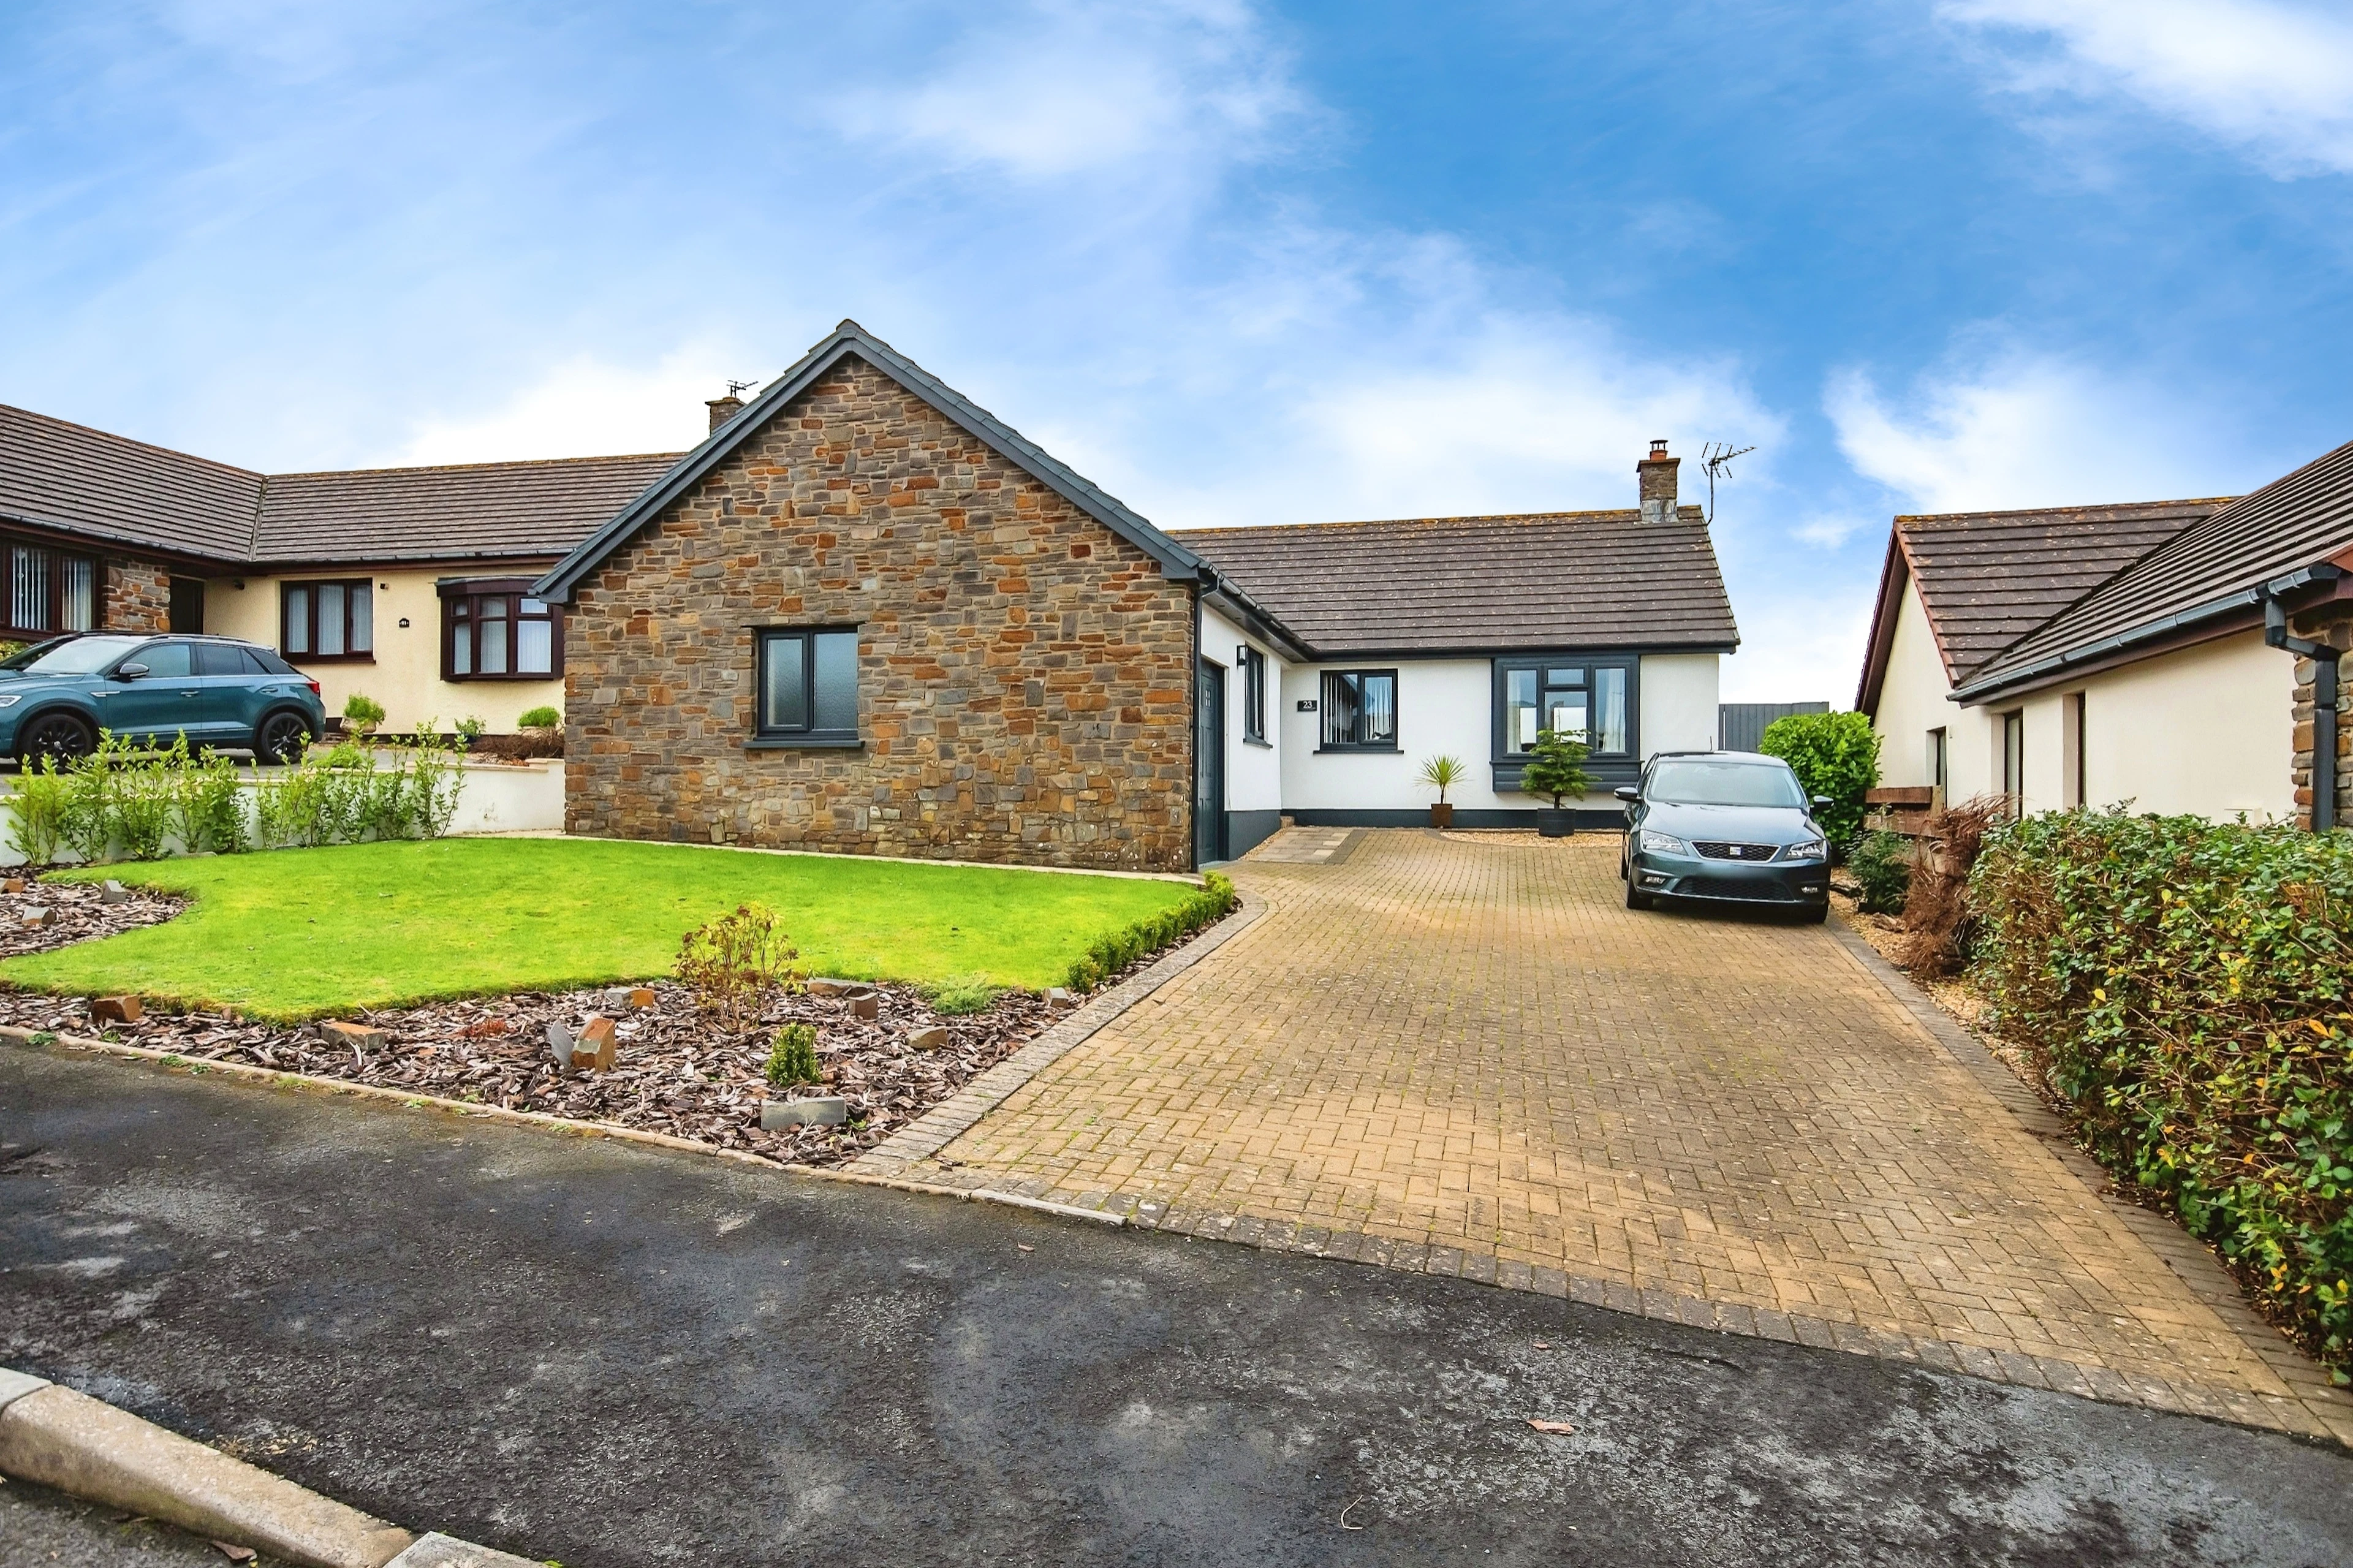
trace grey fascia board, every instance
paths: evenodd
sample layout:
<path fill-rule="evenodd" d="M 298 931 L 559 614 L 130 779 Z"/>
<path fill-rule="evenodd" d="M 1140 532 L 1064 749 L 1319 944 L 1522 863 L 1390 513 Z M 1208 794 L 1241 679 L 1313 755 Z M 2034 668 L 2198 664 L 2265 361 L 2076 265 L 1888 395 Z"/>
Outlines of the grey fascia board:
<path fill-rule="evenodd" d="M 1625 643 L 1546 644 L 1538 645 L 1413 647 L 1336 646 L 1311 647 L 1312 662 L 1324 663 L 1374 659 L 1424 661 L 1455 659 L 1683 654 L 1714 654 L 1725 657 L 1737 652 L 1737 640 L 1731 641 L 1655 644 Z"/>
<path fill-rule="evenodd" d="M 864 358 L 1102 523 L 1158 561 L 1170 580 L 1198 581 L 1205 563 L 1134 512 L 864 331 L 846 326 L 836 331 L 691 451 L 613 519 L 591 534 L 534 584 L 534 596 L 565 603 L 580 581 L 628 536 L 709 473 L 756 426 L 849 353 Z"/>
<path fill-rule="evenodd" d="M 1288 663 L 1311 662 L 1314 652 L 1274 616 L 1221 575 L 1212 575 L 1202 593 L 1203 602 L 1243 626 L 1243 629 L 1273 645 Z"/>
<path fill-rule="evenodd" d="M 1967 706 L 2043 682 L 2076 666 L 2091 662 L 2237 611 L 2259 607 L 2267 599 L 2341 576 L 2341 569 L 2324 562 L 2087 644 L 2066 649 L 2016 669 L 1991 674 L 1954 689 L 1947 700 Z"/>

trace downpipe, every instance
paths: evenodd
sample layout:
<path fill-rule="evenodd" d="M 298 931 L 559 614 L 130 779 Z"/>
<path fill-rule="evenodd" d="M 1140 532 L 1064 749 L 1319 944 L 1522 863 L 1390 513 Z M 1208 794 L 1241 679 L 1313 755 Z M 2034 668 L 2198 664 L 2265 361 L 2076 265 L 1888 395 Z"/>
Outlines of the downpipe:
<path fill-rule="evenodd" d="M 2264 600 L 2264 639 L 2267 645 L 2288 652 L 2293 656 L 2315 660 L 2311 828 L 2316 832 L 2332 830 L 2337 825 L 2337 760 L 2338 724 L 2339 652 L 2331 646 L 2289 636 L 2285 605 L 2276 598 Z"/>

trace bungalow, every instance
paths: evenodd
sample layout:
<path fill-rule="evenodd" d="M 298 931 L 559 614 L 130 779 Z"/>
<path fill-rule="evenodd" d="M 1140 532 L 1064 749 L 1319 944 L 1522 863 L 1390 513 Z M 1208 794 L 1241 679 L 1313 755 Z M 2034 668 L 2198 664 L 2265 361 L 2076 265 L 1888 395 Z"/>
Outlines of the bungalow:
<path fill-rule="evenodd" d="M 1618 820 L 1609 794 L 1655 752 L 1715 744 L 1718 663 L 1738 637 L 1704 519 L 1677 500 L 1677 461 L 1660 441 L 1636 463 L 1636 505 L 1614 510 L 1164 531 L 850 321 L 750 401 L 714 399 L 707 439 L 687 454 L 266 477 L 19 411 L 0 408 L 0 547 L 9 552 L 11 637 L 93 627 L 224 632 L 273 647 L 326 686 L 331 710 L 360 688 L 386 705 L 392 729 L 478 712 L 502 729 L 528 706 L 560 702 L 566 717 L 566 823 L 575 833 L 1074 866 L 1175 869 L 1240 855 L 1290 817 L 1336 826 L 1427 822 L 1423 763 L 1442 753 L 1468 765 L 1451 799 L 1465 826 L 1531 822 L 1522 773 L 1539 728 L 1587 733 L 1592 792 L 1574 804 L 1591 825 Z"/>
<path fill-rule="evenodd" d="M 2333 825 L 2345 784 L 2324 769 L 2316 803 L 2311 775 L 2316 723 L 2324 752 L 2347 753 L 2335 731 L 2337 653 L 2353 643 L 2353 445 L 2348 445 L 2245 497 L 1894 519 L 1856 701 L 1882 738 L 1882 783 L 1966 795 L 2006 794 L 2025 812 L 2127 801 L 2147 811 L 2305 821 Z"/>

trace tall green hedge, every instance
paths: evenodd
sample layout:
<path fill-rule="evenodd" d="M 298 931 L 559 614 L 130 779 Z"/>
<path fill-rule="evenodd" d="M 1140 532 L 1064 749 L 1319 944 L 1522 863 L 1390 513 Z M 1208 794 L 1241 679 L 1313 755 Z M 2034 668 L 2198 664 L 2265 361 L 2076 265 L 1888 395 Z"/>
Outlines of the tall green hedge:
<path fill-rule="evenodd" d="M 1817 810 L 1816 817 L 1834 843 L 1846 846 L 1859 835 L 1864 812 L 1863 794 L 1879 783 L 1879 738 L 1868 715 L 1851 711 L 1784 715 L 1767 726 L 1758 742 L 1759 752 L 1786 760 L 1809 794 L 1829 797 L 1832 804 Z"/>
<path fill-rule="evenodd" d="M 2053 1088 L 2073 1106 L 2089 1145 L 2110 1169 L 2169 1199 L 2187 1229 L 2215 1245 L 2280 1312 L 2296 1323 L 2342 1383 L 2353 1366 L 2353 836 L 2079 810 L 2031 817 L 1996 835 L 1974 868 L 1969 897 L 1982 923 L 1975 972 L 1989 1000 L 1995 1027 L 2030 1051 Z"/>

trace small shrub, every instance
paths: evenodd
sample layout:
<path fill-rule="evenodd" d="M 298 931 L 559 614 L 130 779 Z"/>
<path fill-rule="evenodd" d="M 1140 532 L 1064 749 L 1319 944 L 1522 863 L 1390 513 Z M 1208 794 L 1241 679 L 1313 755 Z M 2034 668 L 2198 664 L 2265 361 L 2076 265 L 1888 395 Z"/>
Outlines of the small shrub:
<path fill-rule="evenodd" d="M 786 1089 L 819 1082 L 819 1068 L 816 1048 L 818 1037 L 816 1027 L 803 1024 L 790 1024 L 777 1030 L 765 1068 L 767 1082 L 775 1088 Z"/>
<path fill-rule="evenodd" d="M 116 770 L 109 802 L 112 822 L 112 836 L 129 859 L 143 861 L 160 858 L 172 825 L 174 801 L 174 783 L 167 758 L 153 757 L 131 761 Z M 176 743 L 183 760 L 186 754 L 184 736 Z"/>
<path fill-rule="evenodd" d="M 989 1010 L 1006 988 L 990 983 L 982 973 L 956 977 L 922 986 L 922 993 L 934 1012 L 945 1016 L 976 1015 Z"/>
<path fill-rule="evenodd" d="M 790 965 L 798 953 L 789 944 L 773 910 L 753 901 L 691 931 L 683 938 L 677 971 L 681 980 L 695 992 L 699 1007 L 717 1016 L 727 1032 L 739 1033 L 755 1024 L 773 994 L 801 978 Z"/>
<path fill-rule="evenodd" d="M 1832 804 L 1816 809 L 1815 816 L 1834 844 L 1845 849 L 1861 831 L 1865 792 L 1878 784 L 1880 739 L 1867 715 L 1851 711 L 1784 715 L 1767 727 L 1758 743 L 1759 752 L 1786 760 L 1809 795 L 1827 797 Z"/>
<path fill-rule="evenodd" d="M 517 721 L 520 729 L 542 731 L 562 729 L 563 720 L 560 710 L 552 705 L 543 705 L 525 711 Z"/>
<path fill-rule="evenodd" d="M 362 737 L 370 734 L 385 721 L 387 713 L 382 705 L 363 693 L 354 692 L 347 699 L 342 715 L 348 728 Z"/>
<path fill-rule="evenodd" d="M 169 783 L 174 829 L 185 851 L 236 853 L 247 848 L 247 830 L 238 770 L 228 759 L 213 753 L 194 759 L 186 757 L 184 743 L 175 749 Z"/>
<path fill-rule="evenodd" d="M 480 739 L 487 729 L 486 721 L 477 716 L 469 716 L 457 721 L 455 731 L 464 749 L 470 750 L 476 741 Z"/>
<path fill-rule="evenodd" d="M 127 742 L 109 732 L 101 731 L 98 746 L 90 752 L 71 762 L 64 771 L 65 784 L 59 829 L 62 841 L 84 863 L 95 864 L 107 858 L 115 838 L 113 803 L 117 774 L 131 754 Z"/>
<path fill-rule="evenodd" d="M 1581 739 L 1567 732 L 1546 729 L 1539 731 L 1523 773 L 1522 788 L 1525 794 L 1550 797 L 1554 810 L 1562 809 L 1563 797 L 1586 795 L 1590 783 L 1581 765 L 1590 750 Z"/>
<path fill-rule="evenodd" d="M 1913 878 L 1915 846 L 1907 837 L 1883 830 L 1867 835 L 1849 855 L 1848 866 L 1862 891 L 1857 903 L 1863 911 L 1875 914 L 1894 914 L 1901 911 Z"/>
<path fill-rule="evenodd" d="M 1445 803 L 1449 790 L 1462 781 L 1468 773 L 1461 759 L 1450 754 L 1439 754 L 1425 760 L 1418 775 L 1418 782 L 1437 791 L 1439 802 Z"/>
<path fill-rule="evenodd" d="M 34 868 L 54 863 L 61 844 L 67 798 L 68 781 L 58 773 L 54 759 L 43 755 L 20 773 L 17 789 L 10 803 L 10 837 L 13 847 Z"/>
<path fill-rule="evenodd" d="M 1173 908 L 1096 941 L 1071 965 L 1066 983 L 1071 990 L 1087 993 L 1134 963 L 1225 917 L 1240 901 L 1231 881 L 1214 871 L 1205 875 L 1203 888 Z"/>

